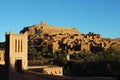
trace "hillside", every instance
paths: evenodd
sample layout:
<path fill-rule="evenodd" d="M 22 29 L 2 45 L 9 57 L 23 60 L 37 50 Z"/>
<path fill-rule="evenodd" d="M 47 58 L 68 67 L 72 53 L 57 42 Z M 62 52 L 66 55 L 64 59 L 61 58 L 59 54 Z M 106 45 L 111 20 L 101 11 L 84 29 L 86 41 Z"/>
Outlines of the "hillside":
<path fill-rule="evenodd" d="M 65 35 L 69 35 L 78 34 L 82 34 L 79 32 L 78 31 L 76 28 L 66 28 L 60 27 L 50 26 L 45 23 L 46 22 L 41 22 L 41 24 L 37 24 L 32 26 L 25 27 L 24 29 L 20 31 L 20 33 L 24 33 L 27 32 L 29 36 L 35 36 L 36 35 L 40 37 L 41 36 L 45 34 L 48 34 L 52 36 L 53 35 L 60 35 L 58 34 Z"/>
<path fill-rule="evenodd" d="M 106 49 L 112 45 L 114 44 L 118 44 L 120 39 L 108 39 L 102 38 L 100 34 L 96 34 L 92 32 L 90 32 L 87 34 L 83 34 L 79 32 L 76 28 L 67 28 L 52 26 L 47 25 L 45 22 L 41 22 L 41 24 L 34 25 L 32 26 L 24 27 L 24 29 L 19 32 L 22 33 L 27 33 L 28 35 L 29 47 L 33 47 L 37 49 L 38 51 L 42 51 L 45 48 L 47 48 L 48 51 L 53 53 L 58 50 L 65 50 L 70 54 L 74 53 L 78 53 L 84 50 L 89 51 L 95 52 L 102 51 Z"/>

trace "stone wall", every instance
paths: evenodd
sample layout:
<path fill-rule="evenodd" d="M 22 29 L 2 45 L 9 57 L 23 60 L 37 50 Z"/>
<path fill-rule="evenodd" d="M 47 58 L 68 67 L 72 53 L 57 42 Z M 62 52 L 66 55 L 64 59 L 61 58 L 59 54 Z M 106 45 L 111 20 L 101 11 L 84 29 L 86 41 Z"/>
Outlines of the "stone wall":
<path fill-rule="evenodd" d="M 63 76 L 63 67 L 56 66 L 50 65 L 46 65 L 48 66 L 29 66 L 28 69 L 41 73 L 53 75 L 56 75 Z"/>

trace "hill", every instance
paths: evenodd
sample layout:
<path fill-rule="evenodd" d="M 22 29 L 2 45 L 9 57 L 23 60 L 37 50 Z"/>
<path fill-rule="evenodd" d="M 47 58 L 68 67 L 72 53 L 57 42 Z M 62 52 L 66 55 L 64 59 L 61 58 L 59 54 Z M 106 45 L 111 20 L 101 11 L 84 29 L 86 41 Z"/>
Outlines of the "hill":
<path fill-rule="evenodd" d="M 27 33 L 28 35 L 29 47 L 33 47 L 37 49 L 39 51 L 41 51 L 46 48 L 49 52 L 53 53 L 58 50 L 64 50 L 68 52 L 70 54 L 74 53 L 78 53 L 82 51 L 90 51 L 95 52 L 102 51 L 106 49 L 110 46 L 114 44 L 118 44 L 119 40 L 120 39 L 108 39 L 102 38 L 100 34 L 95 34 L 92 32 L 87 33 L 89 34 L 83 34 L 79 32 L 76 28 L 67 28 L 52 26 L 47 25 L 45 22 L 41 22 L 41 24 L 37 24 L 32 26 L 24 27 L 24 29 L 19 32 L 22 33 Z"/>

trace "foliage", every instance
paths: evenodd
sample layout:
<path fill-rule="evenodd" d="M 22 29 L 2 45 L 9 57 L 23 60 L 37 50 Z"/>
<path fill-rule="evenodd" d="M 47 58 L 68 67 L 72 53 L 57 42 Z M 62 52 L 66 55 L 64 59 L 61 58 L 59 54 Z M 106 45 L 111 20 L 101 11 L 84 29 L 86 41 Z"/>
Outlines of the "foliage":
<path fill-rule="evenodd" d="M 48 52 L 48 49 L 47 48 L 43 48 L 41 52 L 39 50 L 38 52 L 36 48 L 29 48 L 28 53 L 29 66 L 30 65 L 53 65 L 53 61 L 54 57 L 53 53 Z"/>
<path fill-rule="evenodd" d="M 64 71 L 65 75 L 78 76 L 111 76 L 114 74 L 112 73 L 120 72 L 120 45 L 112 45 L 112 46 L 108 48 L 108 49 L 101 52 L 93 53 L 92 52 L 90 53 L 84 52 L 86 53 L 82 52 L 77 54 L 73 54 L 70 56 L 71 60 L 72 61 L 67 61 L 67 52 L 65 51 L 60 50 L 55 52 L 54 54 L 49 52 L 48 52 L 46 48 L 43 49 L 42 52 L 39 52 L 34 48 L 29 49 L 28 58 L 31 59 L 36 59 L 41 58 L 41 62 L 44 58 L 45 63 L 44 61 L 43 64 L 48 64 L 52 65 L 52 64 L 64 67 Z"/>
<path fill-rule="evenodd" d="M 74 76 L 113 76 L 113 73 L 119 72 L 118 76 L 119 74 L 120 76 L 120 67 L 119 69 L 120 65 L 120 45 L 114 45 L 110 47 L 106 50 L 102 52 L 94 53 L 83 54 L 79 53 L 80 54 L 75 54 L 71 55 L 71 59 L 73 59 L 67 63 L 65 69 L 66 74 Z"/>
<path fill-rule="evenodd" d="M 41 57 L 41 52 L 36 52 L 38 51 L 34 48 L 30 48 L 28 51 L 28 58 L 29 60 L 34 59 L 41 58 L 42 56 Z"/>
<path fill-rule="evenodd" d="M 48 52 L 48 48 L 44 47 L 46 48 L 42 48 L 42 52 L 43 54 Z"/>
<path fill-rule="evenodd" d="M 54 57 L 53 53 L 47 52 L 48 53 L 44 53 L 43 57 L 48 58 L 54 58 Z"/>
<path fill-rule="evenodd" d="M 53 63 L 55 64 L 53 65 L 64 66 L 67 62 L 67 55 L 66 51 L 59 50 L 61 51 L 56 51 L 54 54 L 55 59 L 54 59 Z"/>

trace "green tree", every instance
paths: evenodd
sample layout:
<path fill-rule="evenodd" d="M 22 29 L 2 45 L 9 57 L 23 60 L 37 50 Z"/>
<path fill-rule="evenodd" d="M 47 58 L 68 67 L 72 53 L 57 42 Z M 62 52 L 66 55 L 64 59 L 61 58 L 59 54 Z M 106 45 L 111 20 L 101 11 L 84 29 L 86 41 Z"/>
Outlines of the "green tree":
<path fill-rule="evenodd" d="M 60 51 L 56 51 L 54 54 L 55 59 L 54 59 L 53 63 L 56 65 L 60 66 L 64 66 L 67 62 L 67 52 L 66 51 L 58 50 Z"/>
<path fill-rule="evenodd" d="M 28 51 L 28 59 L 30 60 L 34 59 L 41 58 L 41 52 L 36 52 L 38 51 L 34 48 L 30 48 Z"/>
<path fill-rule="evenodd" d="M 42 56 L 45 56 L 48 52 L 48 47 L 46 47 L 42 48 L 42 49 L 41 53 L 42 51 Z"/>

